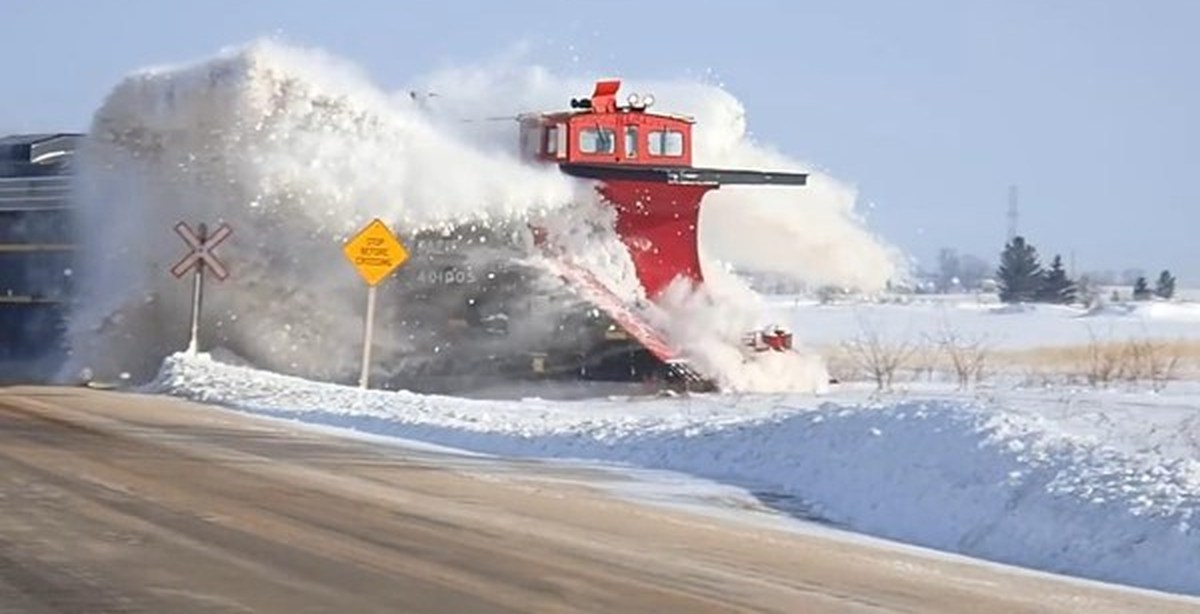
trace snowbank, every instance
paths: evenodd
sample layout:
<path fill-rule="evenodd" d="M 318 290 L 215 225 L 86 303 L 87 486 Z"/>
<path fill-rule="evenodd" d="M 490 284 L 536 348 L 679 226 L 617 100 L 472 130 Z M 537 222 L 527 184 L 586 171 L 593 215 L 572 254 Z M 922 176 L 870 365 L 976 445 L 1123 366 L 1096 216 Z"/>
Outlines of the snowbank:
<path fill-rule="evenodd" d="M 167 359 L 154 387 L 156 391 L 254 412 L 501 455 L 602 460 L 687 473 L 804 502 L 807 511 L 851 529 L 898 540 L 1029 567 L 1171 591 L 1200 594 L 1200 532 L 1192 518 L 1200 506 L 1200 464 L 1196 460 L 1117 450 L 1089 437 L 1070 434 L 1050 419 L 997 407 L 948 400 L 842 405 L 796 396 L 693 397 L 674 399 L 617 399 L 554 403 L 531 398 L 517 402 L 483 401 L 338 387 L 177 355 Z"/>

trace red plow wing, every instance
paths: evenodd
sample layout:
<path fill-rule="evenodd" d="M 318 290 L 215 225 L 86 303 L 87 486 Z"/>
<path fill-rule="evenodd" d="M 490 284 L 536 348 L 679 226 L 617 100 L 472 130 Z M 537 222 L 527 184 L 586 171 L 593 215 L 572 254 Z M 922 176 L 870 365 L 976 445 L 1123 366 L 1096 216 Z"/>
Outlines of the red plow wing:
<path fill-rule="evenodd" d="M 679 351 L 673 345 L 665 334 L 652 326 L 646 318 L 636 312 L 588 270 L 566 260 L 549 258 L 549 262 L 555 273 L 565 280 L 582 298 L 600 309 L 657 358 L 664 362 L 674 362 L 681 359 Z"/>

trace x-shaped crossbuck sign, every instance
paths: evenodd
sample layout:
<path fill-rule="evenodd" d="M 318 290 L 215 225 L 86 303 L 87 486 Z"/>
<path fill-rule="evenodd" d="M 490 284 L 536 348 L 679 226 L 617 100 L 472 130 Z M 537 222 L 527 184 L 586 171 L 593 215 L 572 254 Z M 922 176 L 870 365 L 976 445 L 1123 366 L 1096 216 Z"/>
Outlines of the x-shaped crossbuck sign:
<path fill-rule="evenodd" d="M 181 277 L 196 267 L 205 268 L 212 272 L 219 280 L 225 280 L 229 274 L 228 270 L 212 251 L 233 232 L 229 225 L 223 224 L 211 235 L 207 235 L 207 230 L 204 224 L 199 225 L 198 232 L 194 232 L 185 222 L 180 222 L 173 228 L 191 250 L 185 257 L 172 267 L 171 271 L 174 276 Z"/>

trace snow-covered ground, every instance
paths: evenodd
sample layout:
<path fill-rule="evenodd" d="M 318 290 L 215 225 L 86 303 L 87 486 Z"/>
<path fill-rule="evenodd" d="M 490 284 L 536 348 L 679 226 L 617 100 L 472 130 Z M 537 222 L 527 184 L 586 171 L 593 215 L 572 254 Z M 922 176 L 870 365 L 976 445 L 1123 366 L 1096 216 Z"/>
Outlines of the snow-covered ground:
<path fill-rule="evenodd" d="M 794 296 L 771 296 L 768 301 L 782 319 L 792 325 L 798 339 L 813 345 L 835 344 L 859 334 L 866 328 L 880 329 L 891 339 L 918 339 L 947 328 L 968 337 L 984 338 L 997 349 L 1025 349 L 1041 347 L 1056 347 L 1087 344 L 1091 339 L 1118 341 L 1133 338 L 1153 338 L 1169 340 L 1200 340 L 1200 302 L 1142 302 L 1109 304 L 1091 310 L 1075 307 L 1051 305 L 1001 305 L 990 295 L 909 297 L 906 302 L 822 304 L 809 298 Z"/>
<path fill-rule="evenodd" d="M 671 398 L 610 398 L 570 401 L 539 400 L 488 401 L 347 388 L 225 365 L 206 357 L 169 357 L 153 387 L 157 391 L 261 414 L 505 456 L 607 461 L 641 469 L 677 471 L 745 489 L 783 512 L 814 518 L 863 533 L 1022 566 L 1169 591 L 1200 594 L 1200 470 L 1200 386 L 1179 383 L 1165 394 L 1077 391 L 1061 389 L 965 394 L 930 388 L 875 399 L 869 391 L 841 390 L 821 398 L 796 395 L 706 395 Z"/>

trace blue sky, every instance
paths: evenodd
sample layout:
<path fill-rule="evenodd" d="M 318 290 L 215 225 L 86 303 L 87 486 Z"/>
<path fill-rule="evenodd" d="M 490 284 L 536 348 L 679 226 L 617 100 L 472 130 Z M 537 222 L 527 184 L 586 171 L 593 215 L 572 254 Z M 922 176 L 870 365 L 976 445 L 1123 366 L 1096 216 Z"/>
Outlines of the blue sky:
<path fill-rule="evenodd" d="M 740 2 L 415 2 L 292 0 L 287 2 L 102 0 L 44 2 L 0 0 L 0 132 L 83 129 L 105 93 L 124 73 L 142 66 L 204 57 L 222 47 L 269 35 L 322 48 L 359 64 L 383 87 L 401 87 L 414 76 L 436 68 L 484 60 L 523 44 L 540 64 L 572 75 L 613 74 L 650 78 L 713 75 L 745 103 L 755 138 L 825 169 L 859 188 L 861 204 L 877 232 L 925 262 L 943 245 L 994 259 L 1004 240 L 1007 185 L 1018 184 L 1021 195 L 1021 230 L 1045 255 L 1074 253 L 1079 269 L 1170 268 L 1194 286 L 1200 279 L 1200 67 L 1200 2 L 1083 0 Z"/>

